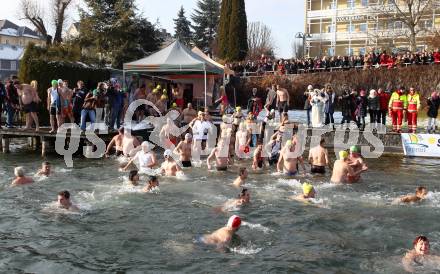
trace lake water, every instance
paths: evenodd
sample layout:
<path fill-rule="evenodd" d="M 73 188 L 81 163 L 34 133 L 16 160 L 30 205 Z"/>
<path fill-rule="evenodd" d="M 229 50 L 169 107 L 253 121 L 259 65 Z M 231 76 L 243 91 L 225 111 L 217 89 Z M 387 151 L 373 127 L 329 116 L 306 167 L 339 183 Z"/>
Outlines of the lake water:
<path fill-rule="evenodd" d="M 160 190 L 157 194 L 144 193 L 123 185 L 127 175 L 118 171 L 119 165 L 117 159 L 90 160 L 77 158 L 72 169 L 67 169 L 61 159 L 49 158 L 55 172 L 54 176 L 23 187 L 9 188 L 14 166 L 23 165 L 31 174 L 40 167 L 41 159 L 36 155 L 16 146 L 10 155 L 0 154 L 0 273 L 264 273 L 403 273 L 400 259 L 411 246 L 412 241 L 419 233 L 430 237 L 432 253 L 440 254 L 440 194 L 438 179 L 440 160 L 402 158 L 398 156 L 385 156 L 377 160 L 366 160 L 370 167 L 361 184 L 336 186 L 328 183 L 329 173 L 324 177 L 300 177 L 296 180 L 274 174 L 274 169 L 266 169 L 265 174 L 251 172 L 246 186 L 251 190 L 251 204 L 236 212 L 218 213 L 208 206 L 194 205 L 195 200 L 207 205 L 216 206 L 237 195 L 238 191 L 230 186 L 240 166 L 251 166 L 248 161 L 237 163 L 230 171 L 223 173 L 207 171 L 205 167 L 185 171 L 185 177 L 180 179 L 160 178 Z M 241 246 L 229 251 L 220 251 L 193 242 L 197 235 L 210 232 L 224 225 L 232 214 L 239 214 L 246 223 L 238 232 L 242 240 Z M 399 196 L 414 192 L 417 185 L 426 185 L 431 192 L 428 199 L 420 205 L 391 205 L 392 200 Z M 301 192 L 300 184 L 306 179 L 313 181 L 317 190 L 317 205 L 308 205 L 289 200 L 288 197 Z M 69 214 L 53 207 L 58 192 L 65 189 L 71 192 L 73 201 L 82 209 L 80 214 Z M 434 268 L 425 273 L 435 273 L 440 271 Z"/>

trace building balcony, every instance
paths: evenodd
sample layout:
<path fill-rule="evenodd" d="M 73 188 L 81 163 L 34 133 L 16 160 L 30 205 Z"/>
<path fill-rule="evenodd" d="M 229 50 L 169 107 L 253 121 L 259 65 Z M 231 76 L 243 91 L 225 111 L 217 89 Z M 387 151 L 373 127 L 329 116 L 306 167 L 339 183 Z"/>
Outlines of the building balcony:
<path fill-rule="evenodd" d="M 368 32 L 351 32 L 353 33 L 347 32 L 339 32 L 335 33 L 327 33 L 315 34 L 311 34 L 312 37 L 307 40 L 311 42 L 320 41 L 330 41 L 336 38 L 336 40 L 362 40 L 367 39 L 372 36 L 369 36 Z"/>

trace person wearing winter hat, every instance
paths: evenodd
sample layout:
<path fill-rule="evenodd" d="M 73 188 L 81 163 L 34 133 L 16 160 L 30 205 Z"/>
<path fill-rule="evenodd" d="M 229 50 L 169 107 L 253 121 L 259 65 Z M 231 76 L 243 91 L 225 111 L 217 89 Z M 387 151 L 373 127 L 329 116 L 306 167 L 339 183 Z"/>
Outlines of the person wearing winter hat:
<path fill-rule="evenodd" d="M 438 115 L 438 110 L 440 106 L 440 97 L 438 96 L 438 92 L 435 91 L 431 93 L 431 97 L 427 98 L 427 103 L 428 109 L 427 114 L 428 118 L 427 131 L 429 133 L 435 133 L 436 127 L 436 119 Z"/>
<path fill-rule="evenodd" d="M 181 172 L 182 171 L 180 167 L 174 160 L 172 157 L 172 153 L 173 154 L 171 150 L 167 149 L 164 153 L 164 157 L 165 161 L 162 163 L 161 168 L 161 174 L 167 176 L 176 176 L 177 174 L 177 172 Z"/>
<path fill-rule="evenodd" d="M 232 240 L 237 237 L 236 233 L 239 229 L 241 225 L 242 221 L 240 217 L 236 215 L 232 215 L 229 219 L 226 225 L 210 234 L 207 234 L 202 237 L 201 236 L 201 241 L 206 244 L 211 245 L 215 245 L 219 247 L 223 247 L 228 245 L 231 244 Z"/>

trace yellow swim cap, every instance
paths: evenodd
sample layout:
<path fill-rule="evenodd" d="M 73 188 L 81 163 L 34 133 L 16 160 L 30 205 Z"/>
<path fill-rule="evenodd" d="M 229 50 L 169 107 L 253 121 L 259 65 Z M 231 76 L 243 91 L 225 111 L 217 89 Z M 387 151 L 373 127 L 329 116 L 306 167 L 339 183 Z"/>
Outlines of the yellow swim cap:
<path fill-rule="evenodd" d="M 291 147 L 292 146 L 292 142 L 293 141 L 289 140 L 287 141 L 286 142 L 286 146 Z"/>
<path fill-rule="evenodd" d="M 174 102 L 172 105 L 172 108 L 176 108 L 177 106 L 176 102 L 175 104 Z"/>
<path fill-rule="evenodd" d="M 349 156 L 347 151 L 343 150 L 344 151 L 340 151 L 339 154 L 340 159 L 345 159 L 349 157 L 347 156 Z"/>
<path fill-rule="evenodd" d="M 152 93 L 155 94 L 159 91 L 157 89 L 153 89 Z"/>
<path fill-rule="evenodd" d="M 163 95 L 162 94 L 161 99 L 165 100 L 169 98 L 167 97 L 169 96 Z"/>
<path fill-rule="evenodd" d="M 303 188 L 303 194 L 306 195 L 310 194 L 313 189 L 314 191 L 314 189 L 313 185 L 307 182 L 305 182 L 305 184 L 304 182 L 302 186 Z"/>
<path fill-rule="evenodd" d="M 159 90 L 161 90 L 161 85 L 157 85 L 156 89 Z"/>
<path fill-rule="evenodd" d="M 165 89 L 163 89 L 163 93 L 166 94 L 167 92 L 167 90 Z"/>
<path fill-rule="evenodd" d="M 241 107 L 237 106 L 239 107 L 236 107 L 236 111 L 239 112 L 237 111 L 241 111 Z"/>

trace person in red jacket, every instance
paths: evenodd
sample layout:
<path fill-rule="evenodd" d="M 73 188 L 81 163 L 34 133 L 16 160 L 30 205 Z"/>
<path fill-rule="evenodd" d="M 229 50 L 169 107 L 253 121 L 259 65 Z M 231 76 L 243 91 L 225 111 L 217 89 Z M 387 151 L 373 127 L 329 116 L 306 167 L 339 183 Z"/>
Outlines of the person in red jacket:
<path fill-rule="evenodd" d="M 381 88 L 379 88 L 378 91 L 378 95 L 380 103 L 380 110 L 378 111 L 377 120 L 378 123 L 383 123 L 381 124 L 386 125 L 386 118 L 388 111 L 388 105 L 390 98 L 390 93 L 386 92 Z"/>
<path fill-rule="evenodd" d="M 434 63 L 438 64 L 436 63 L 440 63 L 440 53 L 439 48 L 436 48 L 433 54 L 434 62 Z"/>

